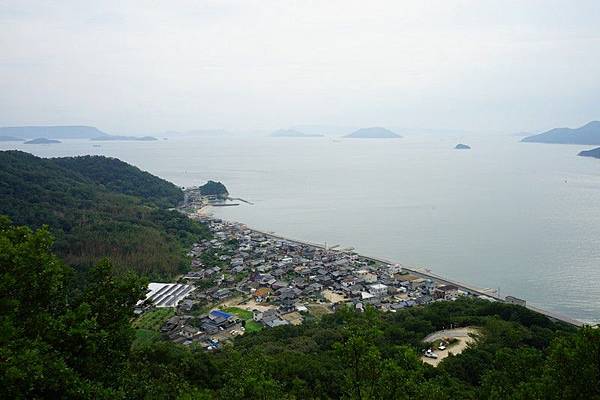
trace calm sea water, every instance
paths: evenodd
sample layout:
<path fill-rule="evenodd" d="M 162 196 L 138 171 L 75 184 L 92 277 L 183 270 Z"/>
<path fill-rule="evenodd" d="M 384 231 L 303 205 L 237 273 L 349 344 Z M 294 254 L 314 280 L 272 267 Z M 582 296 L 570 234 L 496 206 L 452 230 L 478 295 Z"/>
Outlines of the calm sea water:
<path fill-rule="evenodd" d="M 509 294 L 525 299 L 532 304 L 590 322 L 600 322 L 600 160 L 577 157 L 577 152 L 587 147 L 564 145 L 523 144 L 516 137 L 475 135 L 457 138 L 426 136 L 407 137 L 399 140 L 374 140 L 319 138 L 242 138 L 238 137 L 172 138 L 155 142 L 108 142 L 96 147 L 88 140 L 66 140 L 56 145 L 32 145 L 0 143 L 0 149 L 18 148 L 43 157 L 100 154 L 119 158 L 182 186 L 198 185 L 210 178 L 224 182 L 233 196 L 244 198 L 256 204 L 213 209 L 217 216 L 246 223 L 253 227 L 300 239 L 354 248 L 361 253 L 388 258 L 407 265 L 424 266 L 439 274 L 481 287 L 499 288 L 501 296 Z M 459 140 L 472 146 L 473 150 L 459 151 L 451 149 Z"/>

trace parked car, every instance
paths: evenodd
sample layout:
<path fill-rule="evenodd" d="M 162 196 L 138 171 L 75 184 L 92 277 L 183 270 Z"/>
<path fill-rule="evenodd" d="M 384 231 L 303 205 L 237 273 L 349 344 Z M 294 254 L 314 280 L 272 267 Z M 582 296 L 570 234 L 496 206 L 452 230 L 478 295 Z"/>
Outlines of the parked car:
<path fill-rule="evenodd" d="M 430 349 L 428 349 L 425 353 L 425 357 L 435 359 L 439 358 L 438 357 L 436 353 L 435 353 Z"/>

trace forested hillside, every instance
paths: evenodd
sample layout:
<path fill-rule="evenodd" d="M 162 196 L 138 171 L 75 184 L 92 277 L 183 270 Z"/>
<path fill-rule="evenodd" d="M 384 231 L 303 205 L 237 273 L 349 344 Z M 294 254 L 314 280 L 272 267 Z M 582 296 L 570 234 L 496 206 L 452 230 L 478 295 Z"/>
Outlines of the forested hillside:
<path fill-rule="evenodd" d="M 177 204 L 183 197 L 181 189 L 170 183 L 118 160 L 97 156 L 45 159 L 18 151 L 0 151 L 0 213 L 9 216 L 15 223 L 28 225 L 35 228 L 47 224 L 56 238 L 55 250 L 68 264 L 87 268 L 103 257 L 109 257 L 119 270 L 131 268 L 144 275 L 155 279 L 173 276 L 187 267 L 185 254 L 188 246 L 194 241 L 209 234 L 206 228 L 175 211 L 166 210 Z"/>
<path fill-rule="evenodd" d="M 381 313 L 369 308 L 363 314 L 346 308 L 298 326 L 282 326 L 238 337 L 233 345 L 214 353 L 158 340 L 133 347 L 134 331 L 130 323 L 134 304 L 144 294 L 145 282 L 131 274 L 115 275 L 109 262 L 103 261 L 88 271 L 83 285 L 74 290 L 71 278 L 74 272 L 51 253 L 52 238 L 46 230 L 34 232 L 24 227 L 15 227 L 0 216 L 0 398 L 13 399 L 337 399 L 448 399 L 600 399 L 600 331 L 591 328 L 577 329 L 555 323 L 522 307 L 470 299 L 435 303 L 394 313 Z M 435 368 L 420 361 L 424 336 L 451 324 L 458 326 L 478 326 L 482 333 L 475 343 L 458 356 L 450 356 Z"/>
<path fill-rule="evenodd" d="M 141 170 L 118 159 L 99 156 L 89 156 L 57 158 L 50 160 L 72 171 L 76 171 L 92 181 L 105 186 L 108 190 L 124 194 L 142 197 L 146 201 L 164 207 L 173 207 L 183 200 L 183 191 L 175 185 Z"/>

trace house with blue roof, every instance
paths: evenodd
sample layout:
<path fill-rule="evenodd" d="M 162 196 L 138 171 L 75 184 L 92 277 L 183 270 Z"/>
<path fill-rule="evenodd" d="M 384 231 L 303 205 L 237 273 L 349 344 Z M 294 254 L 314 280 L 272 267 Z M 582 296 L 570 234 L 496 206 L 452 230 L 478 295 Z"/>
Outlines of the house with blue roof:
<path fill-rule="evenodd" d="M 211 316 L 224 318 L 225 319 L 229 319 L 233 317 L 234 317 L 234 315 L 221 310 L 215 309 L 217 310 L 212 310 L 210 313 Z"/>

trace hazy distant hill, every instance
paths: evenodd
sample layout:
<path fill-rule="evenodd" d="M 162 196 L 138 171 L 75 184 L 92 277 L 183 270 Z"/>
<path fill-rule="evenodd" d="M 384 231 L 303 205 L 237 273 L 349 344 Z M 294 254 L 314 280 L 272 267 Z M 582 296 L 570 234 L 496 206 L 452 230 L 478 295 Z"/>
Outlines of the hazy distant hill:
<path fill-rule="evenodd" d="M 532 136 L 533 133 L 531 132 L 514 132 L 516 133 L 512 133 L 511 136 L 518 137 L 527 137 Z"/>
<path fill-rule="evenodd" d="M 586 157 L 600 158 L 600 147 L 594 149 L 583 151 L 582 151 L 577 155 L 581 156 Z"/>
<path fill-rule="evenodd" d="M 94 127 L 88 126 L 18 126 L 14 127 L 0 127 L 0 136 L 9 136 L 26 139 L 40 138 L 42 137 L 59 139 L 86 138 L 91 138 L 104 136 L 108 135 Z"/>
<path fill-rule="evenodd" d="M 227 131 L 223 129 L 194 129 L 196 130 L 192 130 L 185 132 L 186 134 L 198 136 L 226 136 L 231 135 L 231 132 Z"/>
<path fill-rule="evenodd" d="M 271 133 L 270 137 L 323 137 L 323 135 L 321 134 L 309 134 L 305 133 L 292 129 L 281 129 L 275 131 Z"/>
<path fill-rule="evenodd" d="M 593 121 L 581 127 L 573 129 L 569 128 L 556 128 L 540 134 L 527 137 L 521 140 L 524 142 L 546 143 L 567 144 L 600 145 L 600 121 Z"/>
<path fill-rule="evenodd" d="M 62 143 L 58 140 L 43 138 L 38 138 L 27 141 L 25 141 L 24 144 L 47 144 Z"/>
<path fill-rule="evenodd" d="M 341 136 L 346 135 L 356 130 L 357 127 L 338 126 L 332 125 L 319 125 L 303 124 L 292 126 L 290 129 L 296 130 L 304 133 L 313 135 L 334 136 Z"/>
<path fill-rule="evenodd" d="M 106 135 L 102 136 L 91 138 L 91 140 L 98 141 L 154 141 L 158 140 L 157 138 L 150 136 L 137 137 L 131 136 Z"/>
<path fill-rule="evenodd" d="M 373 127 L 369 128 L 362 128 L 350 134 L 344 137 L 351 138 L 401 138 L 401 136 L 385 128 L 379 127 Z"/>

